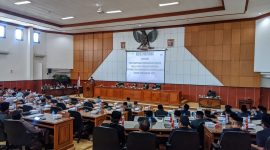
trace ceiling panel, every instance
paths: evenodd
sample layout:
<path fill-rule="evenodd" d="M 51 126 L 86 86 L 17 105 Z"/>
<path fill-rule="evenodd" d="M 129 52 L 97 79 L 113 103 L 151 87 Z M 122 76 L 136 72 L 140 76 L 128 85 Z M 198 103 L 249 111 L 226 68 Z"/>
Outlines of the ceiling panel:
<path fill-rule="evenodd" d="M 31 0 L 32 4 L 18 6 L 13 4 L 18 0 L 0 0 L 0 8 L 5 9 L 26 15 L 60 24 L 69 24 L 85 22 L 90 22 L 100 20 L 105 20 L 118 18 L 122 18 L 147 15 L 167 13 L 172 12 L 177 12 L 189 10 L 193 10 L 207 8 L 222 6 L 222 0 L 181 0 L 179 5 L 163 7 L 158 6 L 159 3 L 172 2 L 169 0 L 103 0 L 99 2 L 94 0 Z M 96 3 L 101 3 L 104 11 L 115 10 L 121 9 L 124 13 L 112 14 L 99 14 L 95 11 L 97 11 Z M 61 20 L 60 18 L 73 15 L 76 19 L 68 20 Z"/>
<path fill-rule="evenodd" d="M 99 20 L 115 19 L 117 18 L 128 17 L 157 14 L 188 10 L 193 9 L 208 8 L 222 5 L 220 0 L 180 0 L 180 5 L 161 8 L 157 7 L 158 3 L 163 2 L 169 2 L 169 0 L 106 0 L 102 1 L 105 10 L 121 9 L 125 13 L 110 15 L 105 14 L 101 15 L 96 13 L 96 6 L 97 0 L 32 0 L 33 4 L 18 7 L 13 4 L 16 0 L 0 0 L 0 8 L 8 9 L 15 12 L 34 17 L 47 20 L 55 23 L 67 25 L 75 23 L 88 22 Z M 46 30 L 61 32 L 74 33 L 93 32 L 115 30 L 121 30 L 152 27 L 178 25 L 218 21 L 240 19 L 259 16 L 259 13 L 265 14 L 270 12 L 270 0 L 249 0 L 247 12 L 245 9 L 247 0 L 224 0 L 225 10 L 188 14 L 175 16 L 169 16 L 165 17 L 123 21 L 119 22 L 108 22 L 100 24 L 88 24 L 70 27 L 59 27 L 52 25 L 11 15 L 10 14 L 0 13 L 0 20 L 28 26 L 32 26 L 35 28 Z M 77 18 L 63 22 L 60 18 L 66 16 L 74 16 Z M 140 23 L 141 27 L 138 26 Z"/>

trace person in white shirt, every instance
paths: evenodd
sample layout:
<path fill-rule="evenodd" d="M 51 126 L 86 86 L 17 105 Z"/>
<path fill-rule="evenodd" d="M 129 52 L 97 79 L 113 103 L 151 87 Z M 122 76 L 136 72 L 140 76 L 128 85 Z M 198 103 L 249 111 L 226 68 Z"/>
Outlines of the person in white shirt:
<path fill-rule="evenodd" d="M 101 96 L 97 96 L 97 98 L 93 101 L 97 104 L 102 102 L 102 101 L 100 97 Z"/>

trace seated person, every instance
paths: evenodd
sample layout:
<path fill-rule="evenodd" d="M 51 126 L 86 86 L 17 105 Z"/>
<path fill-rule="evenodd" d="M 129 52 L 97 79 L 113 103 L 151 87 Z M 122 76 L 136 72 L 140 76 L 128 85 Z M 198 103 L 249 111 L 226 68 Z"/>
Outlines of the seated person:
<path fill-rule="evenodd" d="M 128 103 L 127 102 L 123 102 L 123 110 L 127 112 L 128 113 L 128 117 L 127 120 L 129 121 L 133 121 L 134 120 L 132 115 L 132 111 L 131 108 L 128 107 Z"/>
<path fill-rule="evenodd" d="M 207 110 L 207 108 L 204 112 L 205 116 L 205 118 L 204 116 L 205 121 L 215 122 L 211 119 L 213 119 L 217 118 L 215 116 L 211 114 L 211 110 Z"/>
<path fill-rule="evenodd" d="M 0 122 L 2 122 L 2 124 L 5 119 L 9 119 L 10 118 L 9 109 L 9 103 L 7 102 L 2 102 L 0 105 Z"/>
<path fill-rule="evenodd" d="M 144 82 L 143 89 L 149 89 L 149 84 L 145 83 Z"/>
<path fill-rule="evenodd" d="M 95 104 L 98 104 L 102 102 L 101 98 L 99 97 L 101 96 L 97 96 L 97 97 L 94 101 Z"/>
<path fill-rule="evenodd" d="M 251 114 L 250 113 L 247 108 L 246 105 L 242 105 L 241 108 L 241 112 L 239 113 L 238 114 L 239 117 L 247 117 Z"/>
<path fill-rule="evenodd" d="M 260 150 L 264 150 L 265 144 L 267 140 L 267 139 L 270 135 L 270 115 L 268 114 L 266 114 L 262 116 L 262 125 L 264 129 L 262 131 L 258 131 L 256 135 L 256 143 L 257 145 L 252 144 L 252 147 L 255 149 Z"/>
<path fill-rule="evenodd" d="M 153 116 L 153 112 L 151 111 L 145 111 L 145 115 L 148 120 L 153 123 L 157 122 L 157 121 Z"/>
<path fill-rule="evenodd" d="M 45 106 L 46 104 L 46 98 L 41 98 L 40 101 L 41 103 L 40 104 L 41 106 Z"/>
<path fill-rule="evenodd" d="M 189 109 L 190 107 L 187 103 L 186 105 L 185 103 L 184 108 L 181 112 L 181 116 L 190 116 L 190 112 Z"/>
<path fill-rule="evenodd" d="M 169 138 L 168 139 L 169 144 L 170 142 L 172 137 L 175 131 L 197 131 L 189 127 L 190 123 L 188 116 L 181 116 L 179 122 L 179 128 L 173 129 L 171 133 L 170 134 Z"/>
<path fill-rule="evenodd" d="M 102 126 L 106 127 L 110 127 L 116 129 L 118 134 L 119 140 L 121 146 L 122 148 L 125 144 L 125 130 L 123 126 L 119 125 L 119 121 L 120 121 L 122 115 L 121 112 L 117 111 L 113 111 L 111 117 L 111 123 L 102 124 Z"/>
<path fill-rule="evenodd" d="M 52 97 L 48 95 L 44 97 L 46 98 L 46 104 L 50 103 L 52 98 Z"/>
<path fill-rule="evenodd" d="M 15 92 L 11 94 L 13 95 L 11 97 L 7 97 L 5 100 L 5 102 L 9 102 L 10 105 L 13 105 L 14 101 L 18 98 L 16 98 L 16 93 Z"/>
<path fill-rule="evenodd" d="M 152 89 L 159 90 L 161 89 L 161 85 L 159 84 L 154 84 L 154 87 L 153 85 Z"/>
<path fill-rule="evenodd" d="M 12 118 L 13 120 L 17 120 L 21 122 L 28 132 L 33 135 L 32 141 L 30 147 L 31 150 L 40 150 L 42 146 L 42 139 L 44 139 L 45 131 L 45 130 L 39 128 L 34 126 L 30 123 L 22 119 L 22 116 L 20 111 L 14 111 L 12 114 Z"/>
<path fill-rule="evenodd" d="M 128 103 L 127 102 L 123 102 L 123 106 L 122 104 L 123 108 L 123 110 L 128 109 Z"/>
<path fill-rule="evenodd" d="M 18 89 L 16 96 L 18 98 L 19 97 L 23 97 L 24 94 L 23 93 L 21 89 Z"/>
<path fill-rule="evenodd" d="M 200 125 L 200 124 L 205 122 L 204 115 L 205 114 L 201 111 L 197 111 L 196 114 L 196 119 L 192 121 L 191 122 L 191 127 L 194 129 L 198 129 Z"/>
<path fill-rule="evenodd" d="M 133 109 L 137 109 L 141 110 L 142 109 L 140 105 L 139 105 L 137 101 L 134 101 L 133 105 Z"/>
<path fill-rule="evenodd" d="M 258 110 L 256 110 L 254 109 L 252 114 L 251 115 L 251 119 L 254 120 L 261 120 L 263 115 L 266 114 L 267 114 L 267 109 L 263 106 L 258 106 Z"/>
<path fill-rule="evenodd" d="M 223 115 L 227 115 L 226 114 L 230 116 L 236 113 L 232 111 L 232 106 L 229 105 L 225 105 L 225 109 L 223 113 Z"/>
<path fill-rule="evenodd" d="M 127 99 L 127 104 L 128 108 L 132 108 L 132 103 L 130 101 L 130 97 L 125 98 Z"/>
<path fill-rule="evenodd" d="M 214 91 L 209 90 L 207 93 L 207 96 L 210 97 L 216 97 L 216 92 Z"/>
<path fill-rule="evenodd" d="M 164 111 L 163 105 L 159 104 L 158 106 L 158 110 L 155 112 L 155 116 L 158 117 L 164 117 L 168 115 L 168 112 Z"/>
<path fill-rule="evenodd" d="M 239 132 L 237 131 L 242 132 L 241 128 L 243 124 L 243 118 L 241 118 L 235 114 L 231 116 L 232 120 L 231 118 L 231 128 L 223 129 L 223 131 L 221 135 L 220 140 L 223 138 L 225 132 L 234 131 Z"/>

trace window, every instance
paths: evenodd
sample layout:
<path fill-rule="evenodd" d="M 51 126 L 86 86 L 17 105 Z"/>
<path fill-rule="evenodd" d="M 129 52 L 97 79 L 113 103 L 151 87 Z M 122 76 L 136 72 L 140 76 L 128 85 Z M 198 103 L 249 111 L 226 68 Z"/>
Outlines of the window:
<path fill-rule="evenodd" d="M 6 32 L 5 34 L 6 30 L 5 31 L 6 27 L 2 25 L 0 25 L 0 36 L 1 38 L 5 38 L 6 34 L 5 36 Z"/>
<path fill-rule="evenodd" d="M 15 32 L 15 39 L 17 40 L 21 40 L 22 42 L 23 38 L 23 29 L 16 29 Z"/>
<path fill-rule="evenodd" d="M 40 33 L 34 32 L 33 35 L 33 42 L 36 43 L 40 43 Z"/>

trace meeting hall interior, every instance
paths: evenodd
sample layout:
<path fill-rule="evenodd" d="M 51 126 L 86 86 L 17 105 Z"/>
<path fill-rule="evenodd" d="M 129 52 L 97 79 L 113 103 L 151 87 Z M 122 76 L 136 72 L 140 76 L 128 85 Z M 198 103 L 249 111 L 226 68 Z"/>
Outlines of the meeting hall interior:
<path fill-rule="evenodd" d="M 270 150 L 270 0 L 0 0 L 0 150 L 164 150 Z"/>

